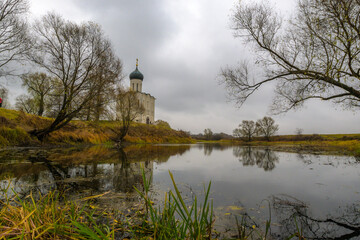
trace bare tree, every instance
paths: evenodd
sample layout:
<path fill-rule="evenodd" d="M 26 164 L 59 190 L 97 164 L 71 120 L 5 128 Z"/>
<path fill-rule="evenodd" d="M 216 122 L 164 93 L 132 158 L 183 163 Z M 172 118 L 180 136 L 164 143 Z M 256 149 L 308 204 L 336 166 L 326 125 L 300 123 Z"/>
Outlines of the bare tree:
<path fill-rule="evenodd" d="M 296 128 L 295 133 L 297 136 L 302 136 L 304 130 L 301 128 Z"/>
<path fill-rule="evenodd" d="M 90 101 L 90 102 L 83 110 L 80 114 L 83 114 L 82 118 L 86 120 L 93 120 L 97 121 L 101 118 L 107 117 L 109 112 L 110 105 L 113 101 L 114 103 L 116 85 L 117 86 L 123 78 L 122 73 L 122 69 L 123 69 L 121 61 L 116 57 L 112 51 L 109 51 L 102 55 L 98 66 L 91 77 L 94 78 L 94 81 L 98 86 L 94 93 L 94 97 Z"/>
<path fill-rule="evenodd" d="M 301 128 L 296 128 L 295 133 L 296 136 L 294 137 L 298 140 L 304 139 L 303 138 L 303 131 L 305 131 Z"/>
<path fill-rule="evenodd" d="M 262 119 L 257 120 L 256 125 L 256 127 L 258 135 L 263 136 L 265 137 L 267 141 L 270 141 L 270 137 L 274 135 L 278 130 L 279 129 L 279 125 L 275 123 L 274 119 L 270 118 L 272 117 L 266 117 L 266 116 Z"/>
<path fill-rule="evenodd" d="M 272 109 L 276 112 L 283 112 L 301 106 L 304 101 L 311 99 L 332 100 L 346 107 L 358 109 L 360 105 L 360 9 L 360 0 L 328 0 L 324 1 L 312 0 L 299 0 L 297 13 L 292 15 L 291 21 L 283 21 L 281 17 L 275 13 L 271 7 L 263 3 L 244 4 L 241 0 L 235 7 L 232 20 L 235 37 L 239 37 L 252 44 L 257 55 L 255 60 L 259 67 L 266 69 L 263 76 L 251 77 L 250 68 L 246 63 L 237 68 L 224 68 L 221 72 L 222 79 L 229 91 L 230 96 L 240 105 L 253 93 L 263 85 L 272 82 L 276 82 L 276 94 Z"/>
<path fill-rule="evenodd" d="M 247 141 L 251 141 L 254 136 L 255 136 L 257 132 L 256 125 L 254 121 L 243 120 L 241 124 L 239 124 L 239 127 L 237 131 L 239 132 L 241 136 L 247 139 Z"/>
<path fill-rule="evenodd" d="M 233 136 L 236 138 L 241 139 L 242 135 L 241 130 L 238 128 L 237 128 L 233 130 Z"/>
<path fill-rule="evenodd" d="M 30 94 L 33 98 L 37 111 L 34 113 L 40 116 L 42 116 L 45 110 L 46 103 L 49 96 L 50 92 L 53 88 L 52 79 L 44 73 L 32 73 L 30 74 L 26 74 L 22 76 L 23 86 L 25 86 Z M 29 99 L 28 99 L 24 102 L 25 98 L 21 97 L 21 102 L 18 103 L 22 103 L 28 102 L 29 104 Z"/>
<path fill-rule="evenodd" d="M 52 123 L 48 127 L 39 130 L 35 129 L 31 133 L 36 136 L 41 140 L 50 133 L 64 126 L 75 117 L 84 108 L 89 105 L 94 96 L 101 85 L 94 76 L 101 63 L 103 55 L 112 54 L 112 50 L 110 42 L 104 38 L 104 34 L 97 24 L 90 22 L 79 24 L 64 20 L 63 18 L 55 14 L 46 14 L 34 27 L 34 31 L 38 38 L 35 44 L 35 52 L 30 56 L 31 60 L 41 67 L 52 77 L 58 79 L 55 98 L 61 102 L 57 103 L 58 110 Z"/>
<path fill-rule="evenodd" d="M 206 140 L 211 140 L 213 135 L 213 133 L 210 128 L 206 128 L 205 130 L 204 128 L 204 135 Z"/>
<path fill-rule="evenodd" d="M 121 146 L 124 138 L 128 132 L 131 125 L 134 120 L 143 113 L 145 109 L 138 99 L 137 92 L 131 91 L 127 91 L 119 87 L 117 90 L 116 99 L 116 113 L 120 121 L 120 126 L 114 130 L 116 135 L 114 140 Z"/>
<path fill-rule="evenodd" d="M 38 107 L 36 102 L 34 98 L 31 96 L 24 94 L 22 94 L 16 98 L 15 109 L 31 114 L 37 114 L 38 110 Z"/>
<path fill-rule="evenodd" d="M 24 16 L 28 9 L 28 5 L 26 0 L 0 0 L 0 76 L 8 75 L 12 72 L 6 68 L 6 65 L 14 61 L 22 60 L 25 53 L 29 50 L 30 46 L 27 31 L 27 25 Z"/>

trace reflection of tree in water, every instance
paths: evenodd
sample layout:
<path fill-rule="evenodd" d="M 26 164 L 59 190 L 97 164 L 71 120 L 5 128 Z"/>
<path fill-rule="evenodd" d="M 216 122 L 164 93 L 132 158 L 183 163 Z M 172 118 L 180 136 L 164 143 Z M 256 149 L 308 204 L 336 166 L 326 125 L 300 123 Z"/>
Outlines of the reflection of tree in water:
<path fill-rule="evenodd" d="M 28 160 L 32 163 L 35 164 L 43 164 L 47 169 L 50 173 L 54 181 L 53 181 L 56 186 L 56 189 L 63 191 L 65 190 L 65 186 L 63 182 L 64 179 L 69 177 L 66 170 L 61 166 L 57 166 L 52 164 L 52 162 L 47 159 L 47 155 L 49 155 L 45 152 L 38 152 L 36 156 L 29 156 Z M 34 175 L 34 181 L 38 181 L 39 179 L 37 175 Z M 76 183 L 69 184 L 73 187 L 76 187 Z"/>
<path fill-rule="evenodd" d="M 204 147 L 204 155 L 206 156 L 210 156 L 214 148 L 215 147 L 211 144 L 205 144 Z"/>
<path fill-rule="evenodd" d="M 153 170 L 153 166 L 152 162 L 149 163 L 148 161 L 139 163 L 141 162 L 130 163 L 126 154 L 123 149 L 119 149 L 119 158 L 121 163 L 116 165 L 116 169 L 115 173 L 112 178 L 113 185 L 115 192 L 134 192 L 134 186 L 140 189 L 139 187 L 142 181 L 142 176 L 141 169 L 145 169 L 144 170 L 146 174 L 149 178 Z"/>
<path fill-rule="evenodd" d="M 46 193 L 51 189 L 59 189 L 57 190 L 69 189 L 72 191 L 89 191 L 93 193 L 108 191 L 123 192 L 134 192 L 133 186 L 140 187 L 142 179 L 141 168 L 145 169 L 146 174 L 149 176 L 152 171 L 153 165 L 153 161 L 161 162 L 166 161 L 173 155 L 182 154 L 190 148 L 190 146 L 176 146 L 172 147 L 158 146 L 148 146 L 142 147 L 136 147 L 132 146 L 119 151 L 98 146 L 84 149 L 66 149 L 62 150 L 58 149 L 36 150 L 32 149 L 7 152 L 8 154 L 1 152 L 0 157 L 6 164 L 0 164 L 0 184 L 5 185 L 10 175 L 14 189 L 25 193 L 36 188 L 42 193 Z M 13 159 L 8 162 L 7 159 Z"/>
<path fill-rule="evenodd" d="M 272 203 L 278 222 L 281 225 L 279 234 L 284 238 L 289 237 L 289 233 L 296 233 L 298 228 L 302 230 L 303 236 L 307 239 L 348 239 L 360 236 L 360 210 L 359 212 L 360 202 L 355 203 L 347 207 L 341 211 L 341 216 L 333 216 L 330 214 L 323 218 L 318 218 L 312 217 L 306 204 L 299 200 L 289 196 L 273 196 Z"/>
<path fill-rule="evenodd" d="M 209 156 L 210 156 L 213 151 L 213 150 L 222 151 L 226 150 L 227 149 L 232 147 L 233 146 L 228 144 L 212 143 L 206 143 L 202 144 L 198 144 L 196 145 L 198 149 L 203 150 L 204 150 L 204 155 Z"/>
<path fill-rule="evenodd" d="M 298 160 L 302 162 L 306 165 L 311 165 L 315 163 L 322 164 L 320 165 L 325 165 L 335 167 L 340 167 L 344 165 L 352 165 L 357 166 L 360 162 L 360 156 L 358 160 L 356 156 L 327 155 L 315 154 L 304 153 L 298 152 L 296 155 Z"/>
<path fill-rule="evenodd" d="M 239 158 L 239 161 L 243 163 L 243 166 L 253 166 L 256 164 L 259 168 L 263 168 L 265 171 L 269 171 L 275 168 L 275 163 L 279 162 L 279 158 L 276 154 L 276 153 L 269 149 L 268 148 L 264 149 L 256 149 L 249 146 L 245 147 L 239 146 L 235 146 L 233 149 L 233 155 L 238 158 Z"/>

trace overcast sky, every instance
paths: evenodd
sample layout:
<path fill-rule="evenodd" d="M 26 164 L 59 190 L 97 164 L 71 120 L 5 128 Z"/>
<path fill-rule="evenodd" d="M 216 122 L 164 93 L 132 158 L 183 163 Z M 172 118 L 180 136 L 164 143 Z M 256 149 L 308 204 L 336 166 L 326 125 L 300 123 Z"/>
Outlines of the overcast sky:
<path fill-rule="evenodd" d="M 87 21 L 93 21 L 101 25 L 108 38 L 112 41 L 114 48 L 124 65 L 124 74 L 128 75 L 135 69 L 135 59 L 139 57 L 139 70 L 144 74 L 143 91 L 151 94 L 156 98 L 155 119 L 161 119 L 169 122 L 173 128 L 186 130 L 195 133 L 203 132 L 204 128 L 210 128 L 215 132 L 225 132 L 231 134 L 233 129 L 243 120 L 256 120 L 268 114 L 269 107 L 273 94 L 273 86 L 266 86 L 262 88 L 255 94 L 239 109 L 231 102 L 227 102 L 225 87 L 219 84 L 218 76 L 221 67 L 234 66 L 245 57 L 250 57 L 252 53 L 239 39 L 234 39 L 230 27 L 229 17 L 236 0 L 128 0 L 30 0 L 30 18 L 37 18 L 52 10 L 67 19 L 78 22 Z M 305 133 L 360 133 L 360 114 L 349 111 L 345 111 L 331 103 L 318 101 L 312 101 L 296 112 L 292 111 L 280 116 L 272 116 L 280 126 L 279 134 L 293 134 L 296 128 L 303 128 Z M 272 0 L 281 13 L 289 14 L 295 6 L 295 1 L 289 0 Z M 10 84 L 9 88 L 13 97 L 21 93 L 20 89 Z M 128 76 L 124 82 L 129 85 Z"/>

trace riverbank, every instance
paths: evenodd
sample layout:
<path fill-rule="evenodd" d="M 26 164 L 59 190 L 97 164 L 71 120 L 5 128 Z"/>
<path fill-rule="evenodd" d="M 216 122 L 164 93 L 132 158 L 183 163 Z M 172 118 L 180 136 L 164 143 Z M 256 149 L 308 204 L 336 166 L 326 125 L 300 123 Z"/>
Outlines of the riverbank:
<path fill-rule="evenodd" d="M 29 114 L 22 112 L 0 108 L 0 146 L 32 146 L 41 145 L 64 145 L 87 144 L 113 144 L 112 140 L 115 136 L 114 130 L 120 126 L 120 122 L 116 121 L 97 121 L 99 122 L 74 120 L 61 129 L 50 134 L 42 144 L 35 137 L 31 136 L 28 132 L 35 129 L 39 129 L 43 128 L 51 123 L 52 119 Z M 138 144 L 149 143 L 192 143 L 194 142 L 186 132 L 174 130 L 164 121 L 157 125 L 150 125 L 137 123 L 133 123 L 128 134 L 125 138 L 125 142 Z"/>
<path fill-rule="evenodd" d="M 31 136 L 28 132 L 34 129 L 40 129 L 50 124 L 51 119 L 17 111 L 0 108 L 0 147 L 9 146 L 66 145 L 91 144 L 106 144 L 113 145 L 112 139 L 115 137 L 113 130 L 119 127 L 120 123 L 116 121 L 100 121 L 96 122 L 75 120 L 70 122 L 67 126 L 57 131 L 50 134 L 42 144 L 35 137 Z M 223 143 L 250 146 L 266 146 L 276 150 L 293 152 L 323 154 L 328 152 L 332 154 L 349 155 L 360 156 L 360 134 L 329 134 L 323 135 L 313 134 L 305 135 L 292 135 L 274 136 L 268 141 L 262 138 L 255 138 L 250 142 L 240 140 L 200 141 L 211 143 Z M 167 123 L 162 122 L 157 125 L 152 125 L 133 123 L 125 139 L 126 143 L 135 144 L 162 143 L 171 143 L 175 144 L 184 143 L 196 143 L 186 132 L 172 129 Z"/>
<path fill-rule="evenodd" d="M 230 144 L 243 146 L 260 147 L 268 147 L 276 151 L 290 152 L 301 153 L 322 154 L 343 155 L 360 156 L 360 134 L 327 134 L 321 135 L 315 134 L 309 135 L 303 135 L 299 136 L 295 135 L 291 135 L 275 136 L 270 138 L 270 141 L 266 141 L 265 139 L 261 138 L 256 138 L 252 141 L 234 140 L 206 141 L 202 140 L 197 143 L 207 143 L 212 144 L 216 143 L 223 144 Z"/>
<path fill-rule="evenodd" d="M 274 142 L 270 143 L 264 142 L 257 142 L 250 146 L 267 146 L 271 148 L 271 149 L 275 151 L 290 152 L 304 154 L 322 154 L 341 155 L 360 156 L 360 141 L 353 140 L 351 141 L 343 141 L 339 140 L 337 141 L 318 141 L 308 142 L 304 141 L 294 142 Z"/>
<path fill-rule="evenodd" d="M 143 170 L 142 175 L 142 190 L 135 189 L 138 195 L 136 203 L 126 209 L 113 209 L 98 205 L 98 200 L 110 193 L 110 191 L 98 195 L 85 197 L 75 200 L 69 200 L 66 191 L 51 191 L 44 195 L 32 192 L 24 198 L 11 188 L 11 180 L 2 190 L 0 216 L 0 239 L 94 239 L 103 239 L 107 240 L 122 239 L 236 239 L 244 240 L 261 238 L 266 239 L 269 234 L 271 221 L 266 221 L 266 226 L 264 232 L 242 218 L 240 223 L 236 220 L 236 234 L 230 238 L 224 238 L 221 233 L 216 231 L 215 225 L 216 217 L 213 211 L 213 202 L 210 198 L 211 181 L 204 190 L 204 199 L 198 204 L 196 194 L 190 205 L 185 204 L 184 199 L 177 187 L 173 175 L 169 172 L 173 184 L 174 190 L 166 193 L 162 208 L 155 207 L 150 192 L 151 178 L 147 178 Z M 294 234 L 301 234 L 297 230 Z"/>

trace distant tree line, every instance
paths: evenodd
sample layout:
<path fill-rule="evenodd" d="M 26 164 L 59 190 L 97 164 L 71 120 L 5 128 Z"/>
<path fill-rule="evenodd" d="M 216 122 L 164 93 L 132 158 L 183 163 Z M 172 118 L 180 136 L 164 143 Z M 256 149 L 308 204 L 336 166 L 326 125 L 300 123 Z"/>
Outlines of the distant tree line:
<path fill-rule="evenodd" d="M 210 128 L 206 128 L 205 130 L 204 128 L 204 133 L 194 134 L 190 134 L 192 138 L 199 140 L 213 140 L 215 141 L 225 139 L 230 139 L 234 138 L 230 135 L 222 132 L 220 133 L 213 133 L 211 129 Z"/>
<path fill-rule="evenodd" d="M 20 66 L 20 63 L 31 67 L 32 71 L 20 75 L 23 85 L 28 92 L 16 98 L 15 108 L 24 112 L 53 118 L 52 122 L 44 128 L 31 130 L 30 133 L 41 140 L 50 133 L 63 127 L 73 119 L 92 120 L 97 121 L 101 119 L 121 119 L 123 128 L 127 132 L 129 125 L 127 121 L 132 121 L 144 108 L 136 105 L 136 97 L 121 85 L 123 78 L 123 68 L 122 63 L 115 53 L 111 43 L 105 36 L 100 26 L 93 22 L 84 22 L 79 24 L 65 19 L 54 13 L 48 13 L 31 25 L 25 17 L 28 11 L 28 0 L 0 0 L 0 77 L 18 74 L 15 66 Z M 8 90 L 0 83 L 0 96 L 4 101 L 3 107 L 8 107 Z M 120 136 L 124 135 L 123 131 Z"/>
<path fill-rule="evenodd" d="M 268 141 L 270 141 L 270 137 L 275 135 L 275 134 L 279 129 L 279 125 L 274 123 L 276 122 L 270 117 L 265 116 L 261 119 L 260 119 L 255 122 L 251 120 L 243 120 L 241 124 L 239 124 L 239 127 L 233 130 L 233 136 L 239 139 L 243 139 L 247 141 L 252 141 L 253 137 L 259 137 L 259 136 L 263 137 Z"/>

